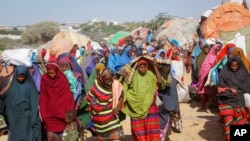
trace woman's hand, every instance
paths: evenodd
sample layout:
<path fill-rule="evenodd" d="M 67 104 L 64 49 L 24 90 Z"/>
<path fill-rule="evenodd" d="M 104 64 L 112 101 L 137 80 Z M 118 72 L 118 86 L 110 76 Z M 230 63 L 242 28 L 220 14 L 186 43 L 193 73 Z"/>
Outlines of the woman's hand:
<path fill-rule="evenodd" d="M 157 59 L 155 57 L 153 60 L 153 65 L 156 66 L 157 66 Z"/>
<path fill-rule="evenodd" d="M 230 89 L 234 96 L 235 94 L 235 96 L 238 95 L 238 91 L 236 89 L 232 88 Z"/>

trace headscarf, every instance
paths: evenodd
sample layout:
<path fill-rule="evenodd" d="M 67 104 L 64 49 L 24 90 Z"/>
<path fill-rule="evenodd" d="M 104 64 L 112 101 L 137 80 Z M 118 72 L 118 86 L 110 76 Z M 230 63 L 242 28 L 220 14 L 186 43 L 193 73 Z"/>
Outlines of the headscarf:
<path fill-rule="evenodd" d="M 66 124 L 64 120 L 65 111 L 74 110 L 74 101 L 73 96 L 71 92 L 69 83 L 65 75 L 61 72 L 59 67 L 57 64 L 53 63 L 48 63 L 46 66 L 47 70 L 53 70 L 57 73 L 54 79 L 51 79 L 46 73 L 42 75 L 41 81 L 40 102 L 40 110 L 41 116 L 45 126 L 46 130 L 56 132 L 62 132 L 65 128 Z"/>
<path fill-rule="evenodd" d="M 220 97 L 219 101 L 222 101 L 222 103 L 228 104 L 234 107 L 243 107 L 245 106 L 243 94 L 249 92 L 250 88 L 249 89 L 250 80 L 250 76 L 243 64 L 240 58 L 236 56 L 234 56 L 230 58 L 226 66 L 220 71 L 219 76 L 219 80 L 218 87 L 221 88 L 233 88 L 237 90 L 238 91 L 238 95 L 233 95 L 231 92 L 227 91 L 218 94 L 219 98 Z M 234 72 L 232 70 L 231 72 L 230 66 L 233 61 L 236 61 L 238 64 L 238 70 Z"/>
<path fill-rule="evenodd" d="M 202 48 L 199 44 L 199 42 L 202 42 L 202 44 L 206 44 L 206 41 L 203 39 L 199 39 L 196 43 L 194 49 L 192 51 L 191 57 L 193 58 L 197 58 L 201 51 L 201 47 Z"/>
<path fill-rule="evenodd" d="M 86 69 L 86 72 L 89 77 L 91 73 L 92 72 L 96 65 L 96 64 L 95 60 L 100 58 L 98 57 L 100 56 L 96 55 L 94 57 L 93 55 L 91 62 Z"/>
<path fill-rule="evenodd" d="M 41 78 L 41 73 L 40 73 L 38 65 L 37 65 L 33 63 L 32 66 L 34 70 L 34 72 L 32 76 L 34 81 L 35 81 L 35 82 L 38 92 L 40 92 L 40 88 Z"/>
<path fill-rule="evenodd" d="M 65 73 L 69 73 L 70 70 L 70 73 L 73 73 L 73 76 L 71 76 L 75 78 L 69 78 L 72 79 L 76 79 L 80 82 L 82 82 L 82 74 L 78 72 L 74 71 L 74 69 L 75 71 L 74 66 L 71 60 L 66 56 L 62 56 L 64 57 L 60 57 L 58 60 L 58 64 L 60 67 L 63 63 L 64 64 L 68 65 L 69 70 Z"/>
<path fill-rule="evenodd" d="M 94 70 L 92 71 L 87 83 L 86 88 L 86 92 L 88 92 L 93 84 L 94 84 L 94 82 L 97 77 L 97 72 L 98 72 L 104 68 L 105 68 L 105 65 L 103 63 L 99 63 L 97 64 L 96 65 L 96 66 Z"/>
<path fill-rule="evenodd" d="M 143 76 L 139 73 L 138 68 L 137 68 L 133 77 L 132 83 L 130 85 L 126 83 L 124 84 L 124 88 L 123 88 L 125 96 L 126 101 L 123 109 L 121 111 L 128 115 L 132 118 L 138 119 L 142 119 L 146 117 L 149 111 L 149 108 L 152 104 L 154 99 L 155 91 L 156 93 L 157 81 L 156 77 L 149 69 L 144 76 L 143 74 Z M 141 60 L 141 59 L 137 62 L 139 63 L 146 62 L 145 60 Z"/>
<path fill-rule="evenodd" d="M 218 49 L 216 48 L 222 45 L 218 44 L 215 44 L 211 49 L 205 58 L 201 66 L 201 67 L 198 77 L 199 77 L 198 80 L 198 84 L 197 82 L 198 88 L 198 93 L 204 93 L 204 87 L 206 80 L 208 74 L 211 69 L 214 65 L 217 55 L 216 49 Z"/>
<path fill-rule="evenodd" d="M 217 63 L 224 58 L 224 56 L 228 55 L 228 52 L 230 54 L 229 50 L 230 51 L 233 51 L 231 49 L 237 46 L 233 43 L 229 43 L 225 45 L 222 49 L 218 55 L 216 59 L 215 64 Z"/>
<path fill-rule="evenodd" d="M 178 41 L 175 39 L 171 39 L 171 41 L 170 41 L 172 45 L 173 46 L 178 48 L 181 49 L 181 46 L 180 46 Z"/>
<path fill-rule="evenodd" d="M 110 53 L 108 59 L 107 67 L 109 67 L 114 73 L 115 69 L 115 65 L 118 58 L 119 58 L 118 51 L 116 52 L 118 53 L 113 53 L 115 49 L 116 51 L 117 49 L 118 48 L 112 47 L 110 51 Z"/>
<path fill-rule="evenodd" d="M 159 49 L 157 52 L 156 56 L 154 57 L 157 58 L 161 58 L 160 54 L 162 53 L 162 52 L 166 55 L 166 50 L 164 49 Z M 166 57 L 165 55 L 165 59 Z"/>
<path fill-rule="evenodd" d="M 11 133 L 13 133 L 9 136 L 11 140 L 41 140 L 41 125 L 39 116 L 38 103 L 38 92 L 34 81 L 27 68 L 23 65 L 20 65 L 15 68 L 14 74 L 10 88 L 6 91 L 5 96 L 6 94 L 6 99 L 4 100 L 6 107 L 6 114 L 8 123 L 8 127 Z M 21 75 L 19 74 L 23 74 L 26 78 L 24 82 L 23 83 L 19 83 L 17 79 L 18 75 Z"/>
<path fill-rule="evenodd" d="M 249 74 L 250 72 L 250 63 L 246 56 L 245 55 L 243 49 L 239 47 L 235 47 L 233 50 L 232 55 L 235 56 L 239 55 L 242 61 L 248 72 Z"/>
<path fill-rule="evenodd" d="M 202 51 L 198 56 L 196 60 L 197 72 L 198 72 L 197 76 L 198 75 L 201 68 L 202 64 L 205 59 L 207 55 L 208 54 L 205 54 L 204 50 L 205 48 L 209 48 L 210 50 L 210 46 L 207 44 L 205 44 L 204 46 L 203 44 Z"/>
<path fill-rule="evenodd" d="M 72 64 L 70 60 L 66 57 L 62 57 L 59 61 L 58 64 L 60 67 L 64 64 L 68 66 L 69 69 L 63 72 L 66 76 L 69 82 L 70 86 L 70 88 L 73 94 L 76 94 L 77 81 L 76 77 L 75 77 L 73 72 L 72 69 Z"/>
<path fill-rule="evenodd" d="M 128 54 L 131 49 L 131 47 L 126 47 L 123 53 L 118 59 L 116 62 L 115 68 L 117 71 L 121 69 L 124 65 L 130 63 L 130 61 L 134 58 L 131 56 L 132 57 L 128 56 Z"/>
<path fill-rule="evenodd" d="M 169 59 L 175 60 L 178 61 L 181 59 L 179 57 L 180 53 L 180 49 L 177 47 L 173 47 L 169 49 L 168 49 L 166 53 L 166 57 Z M 172 56 L 173 53 L 177 53 L 177 54 L 174 59 Z"/>
<path fill-rule="evenodd" d="M 76 75 L 77 80 L 79 80 L 82 84 L 83 82 L 83 78 L 82 80 L 83 76 L 83 72 L 80 66 L 74 58 L 68 53 L 62 53 L 64 54 L 60 54 L 57 58 L 57 62 L 59 62 L 59 59 L 60 61 L 62 57 L 67 57 L 70 61 L 72 65 L 72 72 L 73 70 L 75 77 Z"/>

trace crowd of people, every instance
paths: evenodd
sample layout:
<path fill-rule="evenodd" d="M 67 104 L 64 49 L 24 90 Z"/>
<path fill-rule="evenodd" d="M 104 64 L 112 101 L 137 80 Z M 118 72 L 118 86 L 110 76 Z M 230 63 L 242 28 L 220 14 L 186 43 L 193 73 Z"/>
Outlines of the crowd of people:
<path fill-rule="evenodd" d="M 77 140 L 79 137 L 79 125 L 81 125 L 100 141 L 116 140 L 120 140 L 124 139 L 124 133 L 121 121 L 128 116 L 131 121 L 131 132 L 134 141 L 164 141 L 169 139 L 168 136 L 172 131 L 179 133 L 182 131 L 182 121 L 178 98 L 177 83 L 184 82 L 183 71 L 185 64 L 188 73 L 191 69 L 192 82 L 190 85 L 197 88 L 201 103 L 200 110 L 206 110 L 211 107 L 218 108 L 225 133 L 225 140 L 230 140 L 229 132 L 231 124 L 246 124 L 249 118 L 248 109 L 245 105 L 244 93 L 245 94 L 250 92 L 249 82 L 250 63 L 241 48 L 232 43 L 223 45 L 220 41 L 213 44 L 207 44 L 204 39 L 198 38 L 194 45 L 190 47 L 189 54 L 187 61 L 183 62 L 181 55 L 182 49 L 177 40 L 173 39 L 169 40 L 167 37 L 157 40 L 153 37 L 153 32 L 149 30 L 148 35 L 142 38 L 139 30 L 135 36 L 128 36 L 122 39 L 117 43 L 109 46 L 104 42 L 100 42 L 103 50 L 93 50 L 90 43 L 91 41 L 85 46 L 79 47 L 76 43 L 70 52 L 61 54 L 56 57 L 52 55 L 48 60 L 42 60 L 41 63 L 33 62 L 32 66 L 16 65 L 12 73 L 4 76 L 1 75 L 0 84 L 0 112 L 5 118 L 8 128 L 10 141 L 40 141 L 44 140 L 49 141 L 66 141 Z M 0 71 L 4 71 L 6 67 L 0 63 Z M 80 51 L 80 56 L 76 56 L 76 51 Z"/>

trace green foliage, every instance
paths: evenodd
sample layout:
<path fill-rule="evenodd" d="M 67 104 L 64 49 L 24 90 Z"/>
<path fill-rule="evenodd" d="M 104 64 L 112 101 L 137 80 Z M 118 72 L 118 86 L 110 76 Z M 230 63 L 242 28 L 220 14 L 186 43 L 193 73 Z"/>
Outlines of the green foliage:
<path fill-rule="evenodd" d="M 21 46 L 22 44 L 21 40 L 15 40 L 7 38 L 0 38 L 0 50 L 12 49 L 16 46 Z"/>
<path fill-rule="evenodd" d="M 16 29 L 18 28 L 14 27 L 13 30 L 0 30 L 0 34 L 5 35 L 11 34 L 12 35 L 21 35 L 22 33 L 23 32 Z"/>
<path fill-rule="evenodd" d="M 110 36 L 110 35 L 122 30 L 125 31 L 129 31 L 129 29 L 123 26 L 119 25 L 115 25 L 111 24 L 107 25 L 107 24 L 103 22 L 98 22 L 100 23 L 89 24 L 91 25 L 87 24 L 82 24 L 81 27 L 81 33 L 82 33 L 88 36 L 89 37 L 93 40 L 98 41 L 102 40 L 102 38 Z"/>
<path fill-rule="evenodd" d="M 60 30 L 60 25 L 56 22 L 48 21 L 44 21 L 46 22 L 41 22 L 30 26 L 23 32 L 22 37 L 22 42 L 25 44 L 43 44 L 51 40 Z"/>
<path fill-rule="evenodd" d="M 173 18 L 173 16 L 169 15 L 166 13 L 160 13 L 153 19 L 152 19 L 150 23 L 148 23 L 147 27 L 155 31 L 162 25 L 167 21 Z"/>
<path fill-rule="evenodd" d="M 119 31 L 128 31 L 130 32 L 139 27 L 146 27 L 155 31 L 163 24 L 168 20 L 174 18 L 166 13 L 159 13 L 156 17 L 149 22 L 140 21 L 138 22 L 130 22 L 124 23 L 121 25 L 114 25 L 112 24 L 108 25 L 104 22 L 95 23 L 91 24 L 82 24 L 80 28 L 81 28 L 81 33 L 85 34 L 86 35 L 92 39 L 96 41 L 98 41 L 115 33 Z"/>

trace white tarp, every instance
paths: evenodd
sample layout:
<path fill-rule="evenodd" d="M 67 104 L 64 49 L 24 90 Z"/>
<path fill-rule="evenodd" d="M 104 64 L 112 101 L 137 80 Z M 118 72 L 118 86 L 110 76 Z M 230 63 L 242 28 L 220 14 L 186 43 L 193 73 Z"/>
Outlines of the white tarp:
<path fill-rule="evenodd" d="M 5 50 L 2 52 L 2 56 L 3 60 L 5 60 L 7 64 L 20 65 L 31 66 L 32 64 L 32 56 L 35 57 L 36 55 L 36 51 L 37 53 L 36 49 L 32 49 L 22 48 L 20 49 Z M 34 54 L 35 56 L 32 55 Z"/>

